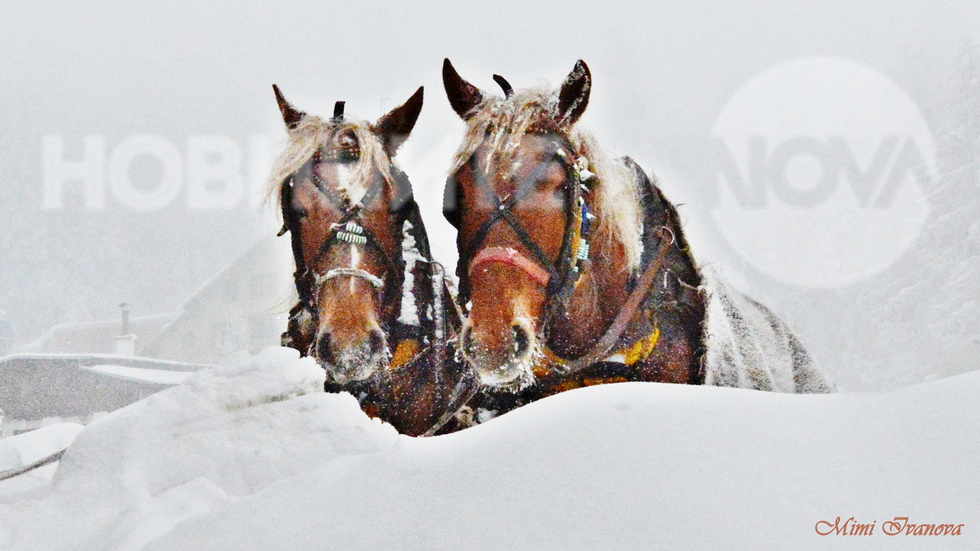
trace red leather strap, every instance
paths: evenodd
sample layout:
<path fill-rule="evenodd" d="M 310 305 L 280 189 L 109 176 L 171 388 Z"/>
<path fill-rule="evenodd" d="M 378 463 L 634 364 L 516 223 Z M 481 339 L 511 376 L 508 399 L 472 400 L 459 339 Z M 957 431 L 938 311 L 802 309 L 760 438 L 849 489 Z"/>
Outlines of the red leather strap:
<path fill-rule="evenodd" d="M 481 250 L 471 261 L 467 272 L 472 275 L 473 271 L 480 265 L 489 262 L 499 262 L 519 268 L 529 275 L 532 279 L 544 287 L 547 287 L 550 277 L 549 272 L 514 249 L 509 247 L 488 247 Z"/>

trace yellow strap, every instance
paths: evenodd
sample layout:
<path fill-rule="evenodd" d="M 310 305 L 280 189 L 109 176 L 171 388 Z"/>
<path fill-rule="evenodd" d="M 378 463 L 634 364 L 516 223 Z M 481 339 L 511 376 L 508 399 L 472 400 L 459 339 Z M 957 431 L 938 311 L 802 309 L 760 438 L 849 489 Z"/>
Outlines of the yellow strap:
<path fill-rule="evenodd" d="M 653 352 L 658 342 L 660 334 L 659 328 L 656 328 L 653 333 L 646 337 L 640 339 L 630 348 L 622 351 L 625 357 L 624 364 L 631 366 L 646 359 Z"/>
<path fill-rule="evenodd" d="M 394 353 L 390 362 L 390 370 L 398 370 L 414 358 L 419 353 L 421 346 L 419 342 L 413 339 L 405 339 L 399 343 Z"/>
<path fill-rule="evenodd" d="M 631 366 L 639 362 L 646 360 L 655 349 L 658 343 L 661 333 L 658 327 L 651 334 L 636 341 L 632 347 L 622 350 L 617 353 L 623 355 L 625 364 Z M 543 377 L 551 373 L 554 366 L 561 366 L 566 362 L 548 348 L 544 348 L 544 352 L 535 363 L 532 370 L 537 377 Z M 577 384 L 567 389 L 576 388 L 582 386 Z"/>
<path fill-rule="evenodd" d="M 564 359 L 558 356 L 552 351 L 548 347 L 544 347 L 543 353 L 537 357 L 533 366 L 532 367 L 532 371 L 536 377 L 541 378 L 545 377 L 551 374 L 555 366 L 560 366 L 564 364 Z"/>

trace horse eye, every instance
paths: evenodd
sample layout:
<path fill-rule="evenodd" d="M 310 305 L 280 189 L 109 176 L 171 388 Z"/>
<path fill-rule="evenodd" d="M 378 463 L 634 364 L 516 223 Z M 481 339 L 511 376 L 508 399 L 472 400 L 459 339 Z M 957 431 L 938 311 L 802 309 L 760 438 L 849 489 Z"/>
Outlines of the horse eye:
<path fill-rule="evenodd" d="M 302 204 L 297 201 L 293 201 L 289 207 L 290 212 L 300 220 L 305 219 L 308 215 L 308 210 Z"/>

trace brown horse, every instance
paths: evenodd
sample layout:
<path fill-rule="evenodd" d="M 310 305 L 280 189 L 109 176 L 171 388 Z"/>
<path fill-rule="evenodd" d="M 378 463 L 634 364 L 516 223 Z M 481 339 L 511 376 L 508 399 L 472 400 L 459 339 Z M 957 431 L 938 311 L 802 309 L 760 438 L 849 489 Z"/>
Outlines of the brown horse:
<path fill-rule="evenodd" d="M 699 270 L 690 252 L 676 210 L 632 159 L 609 160 L 592 138 L 575 125 L 588 105 L 592 75 L 580 60 L 556 93 L 542 88 L 515 92 L 501 76 L 493 76 L 504 90 L 504 98 L 487 93 L 462 79 L 446 59 L 442 73 L 450 104 L 468 126 L 446 184 L 444 215 L 458 230 L 460 301 L 467 316 L 462 331 L 461 352 L 485 384 L 502 391 L 495 400 L 502 410 L 565 389 L 606 382 L 645 381 L 697 384 L 729 384 L 789 391 L 822 391 L 828 388 L 794 335 L 773 315 L 749 328 L 763 332 L 730 346 L 711 333 L 712 327 L 731 326 L 743 313 L 725 306 L 729 288 L 717 286 Z M 754 355 L 792 357 L 753 367 Z M 772 371 L 791 368 L 789 388 L 783 375 Z M 744 352 L 761 343 L 760 354 Z"/>
<path fill-rule="evenodd" d="M 337 102 L 333 116 L 328 121 L 296 110 L 273 86 L 289 135 L 289 142 L 272 171 L 272 192 L 278 194 L 284 223 L 282 233 L 290 232 L 296 268 L 294 279 L 300 300 L 290 313 L 289 325 L 281 343 L 315 358 L 327 372 L 327 391 L 348 391 L 358 397 L 365 411 L 393 424 L 401 432 L 414 435 L 436 432 L 460 408 L 476 383 L 447 350 L 460 322 L 446 289 L 441 268 L 432 258 L 427 237 L 408 178 L 391 160 L 413 128 L 422 107 L 423 89 L 419 88 L 409 100 L 372 124 L 344 116 L 344 102 Z"/>

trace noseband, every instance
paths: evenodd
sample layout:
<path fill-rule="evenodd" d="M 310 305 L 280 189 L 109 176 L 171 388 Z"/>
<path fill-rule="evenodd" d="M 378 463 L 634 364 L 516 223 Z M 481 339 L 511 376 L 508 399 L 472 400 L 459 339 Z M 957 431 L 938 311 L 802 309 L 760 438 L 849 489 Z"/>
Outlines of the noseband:
<path fill-rule="evenodd" d="M 486 247 L 479 252 L 474 259 L 470 262 L 468 272 L 470 276 L 477 267 L 482 264 L 492 262 L 497 262 L 513 266 L 522 270 L 536 282 L 543 287 L 547 287 L 551 277 L 547 271 L 524 256 L 514 249 L 507 247 Z"/>

